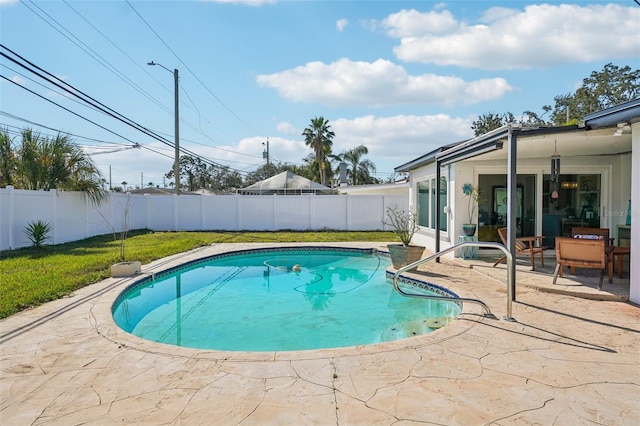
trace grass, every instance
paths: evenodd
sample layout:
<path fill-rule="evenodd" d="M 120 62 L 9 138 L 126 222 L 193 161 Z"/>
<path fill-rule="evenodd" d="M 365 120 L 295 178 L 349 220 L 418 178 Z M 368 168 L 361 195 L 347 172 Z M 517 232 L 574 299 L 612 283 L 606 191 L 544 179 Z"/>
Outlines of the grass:
<path fill-rule="evenodd" d="M 119 249 L 119 241 L 114 241 L 113 235 L 104 235 L 60 245 L 29 248 L 0 252 L 0 318 L 5 318 L 18 312 L 70 294 L 75 290 L 110 277 L 110 266 L 118 261 Z M 398 239 L 392 232 L 340 232 L 334 231 L 312 232 L 155 232 L 143 230 L 130 232 L 126 240 L 125 252 L 126 260 L 137 260 L 145 264 L 157 259 L 215 243 L 299 242 L 389 241 L 397 243 Z"/>

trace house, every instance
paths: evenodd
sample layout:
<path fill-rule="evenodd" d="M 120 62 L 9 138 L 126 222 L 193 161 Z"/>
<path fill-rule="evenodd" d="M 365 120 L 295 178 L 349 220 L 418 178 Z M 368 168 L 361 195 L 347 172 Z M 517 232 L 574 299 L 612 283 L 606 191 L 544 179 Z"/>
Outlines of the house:
<path fill-rule="evenodd" d="M 361 195 L 404 195 L 408 196 L 409 190 L 409 183 L 407 178 L 403 180 L 391 183 L 379 184 L 353 185 L 335 187 L 339 194 L 352 195 L 358 196 Z"/>
<path fill-rule="evenodd" d="M 469 222 L 467 200 L 462 191 L 464 183 L 471 183 L 480 189 L 478 208 L 470 221 L 478 225 L 478 241 L 498 241 L 497 228 L 509 227 L 509 244 L 513 253 L 515 236 L 545 235 L 545 245 L 553 246 L 556 236 L 569 235 L 573 226 L 608 227 L 617 244 L 630 245 L 633 252 L 640 251 L 640 225 L 634 228 L 627 225 L 628 220 L 640 223 L 640 197 L 631 195 L 640 193 L 640 98 L 586 116 L 580 125 L 531 128 L 507 125 L 467 141 L 444 146 L 395 168 L 396 173 L 409 172 L 409 190 L 410 206 L 417 211 L 420 228 L 412 243 L 423 245 L 436 252 L 458 243 L 462 236 L 462 225 Z M 632 264 L 630 300 L 640 304 L 640 266 Z M 552 156 L 559 169 L 552 173 Z"/>

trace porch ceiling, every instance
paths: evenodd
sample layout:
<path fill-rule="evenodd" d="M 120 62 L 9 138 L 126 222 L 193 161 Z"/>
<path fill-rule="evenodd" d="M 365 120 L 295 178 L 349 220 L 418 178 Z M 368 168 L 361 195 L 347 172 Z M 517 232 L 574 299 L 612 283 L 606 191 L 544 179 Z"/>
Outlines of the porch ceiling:
<path fill-rule="evenodd" d="M 517 138 L 517 158 L 549 158 L 554 152 L 556 142 L 558 154 L 562 157 L 579 156 L 591 156 L 614 155 L 632 151 L 632 139 L 630 133 L 619 136 L 612 136 L 616 128 L 606 128 L 595 130 L 588 130 L 581 129 L 571 132 L 552 134 L 542 134 L 532 135 L 520 134 Z M 484 160 L 506 160 L 508 151 L 506 140 L 502 149 L 483 154 L 465 161 Z"/>

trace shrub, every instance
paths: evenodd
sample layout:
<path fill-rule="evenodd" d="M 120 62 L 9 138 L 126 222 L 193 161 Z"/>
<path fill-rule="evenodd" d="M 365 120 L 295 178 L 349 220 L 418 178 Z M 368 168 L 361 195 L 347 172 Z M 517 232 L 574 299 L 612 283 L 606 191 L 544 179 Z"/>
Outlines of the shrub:
<path fill-rule="evenodd" d="M 26 225 L 24 231 L 28 238 L 32 243 L 33 247 L 40 248 L 44 243 L 44 242 L 50 238 L 49 235 L 53 227 L 47 222 L 42 220 L 36 220 L 38 221 L 33 221 Z"/>

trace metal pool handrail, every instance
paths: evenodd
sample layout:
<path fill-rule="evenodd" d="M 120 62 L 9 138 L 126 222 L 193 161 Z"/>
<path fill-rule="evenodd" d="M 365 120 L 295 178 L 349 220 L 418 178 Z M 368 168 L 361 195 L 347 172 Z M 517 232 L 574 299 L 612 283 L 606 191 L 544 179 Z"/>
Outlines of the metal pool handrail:
<path fill-rule="evenodd" d="M 477 299 L 463 298 L 454 298 L 445 296 L 410 293 L 405 292 L 399 287 L 398 280 L 401 274 L 433 259 L 438 258 L 447 253 L 464 246 L 480 247 L 500 249 L 505 255 L 507 263 L 507 315 L 503 318 L 508 321 L 516 321 L 512 317 L 512 283 L 513 277 L 512 273 L 514 265 L 512 254 L 501 244 L 493 242 L 478 242 L 470 241 L 468 242 L 462 242 L 440 251 L 432 255 L 400 268 L 394 275 L 393 284 L 397 292 L 404 296 L 436 300 L 459 301 L 480 304 L 485 311 L 485 315 L 493 316 L 488 306 L 483 302 Z"/>

